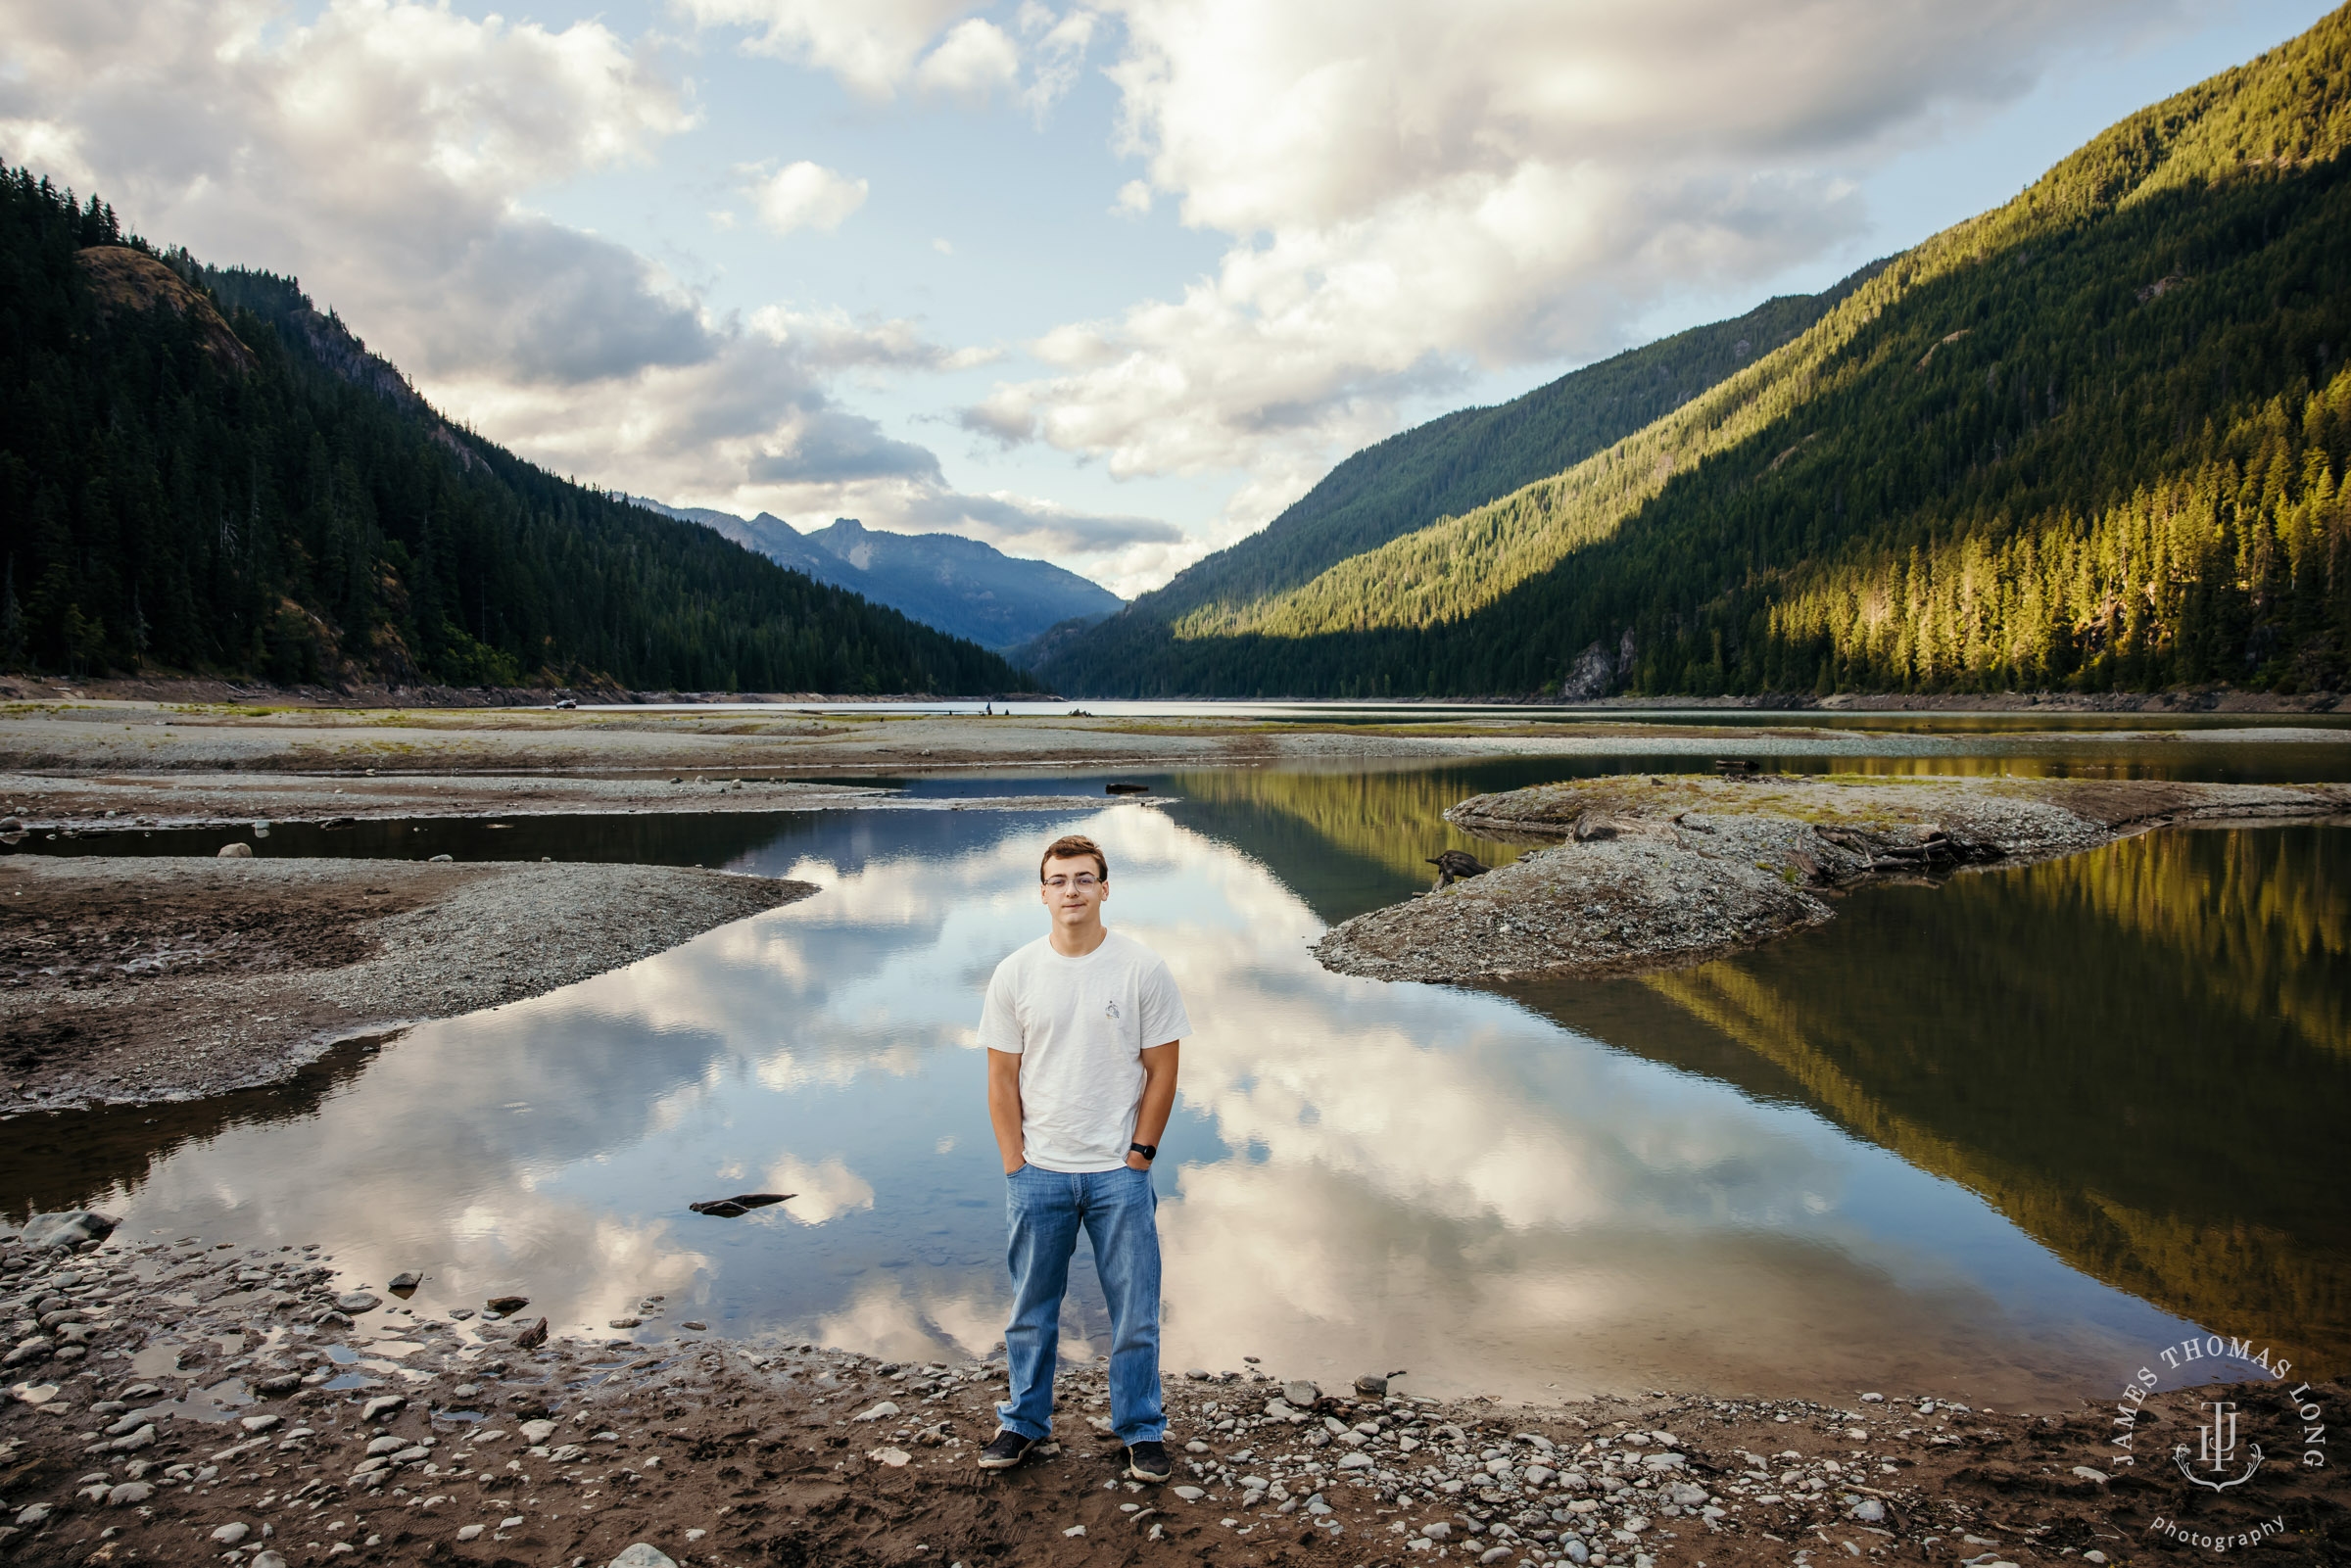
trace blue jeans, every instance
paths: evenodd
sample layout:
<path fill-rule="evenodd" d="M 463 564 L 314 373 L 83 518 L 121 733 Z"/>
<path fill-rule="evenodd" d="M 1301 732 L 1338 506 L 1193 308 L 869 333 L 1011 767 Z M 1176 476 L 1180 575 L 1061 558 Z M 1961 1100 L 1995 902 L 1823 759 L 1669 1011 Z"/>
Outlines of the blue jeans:
<path fill-rule="evenodd" d="M 1013 1316 L 1005 1334 L 1011 1397 L 996 1407 L 1000 1426 L 1034 1441 L 1050 1437 L 1060 1314 L 1072 1257 L 1081 1226 L 1089 1239 L 1110 1313 L 1112 1342 L 1108 1383 L 1114 1432 L 1125 1445 L 1163 1440 L 1165 1428 L 1158 1361 L 1161 1262 L 1155 1217 L 1156 1196 L 1149 1171 L 1123 1166 L 1102 1172 L 1064 1173 L 1024 1165 L 1007 1176 L 1008 1262 L 1014 1288 Z"/>

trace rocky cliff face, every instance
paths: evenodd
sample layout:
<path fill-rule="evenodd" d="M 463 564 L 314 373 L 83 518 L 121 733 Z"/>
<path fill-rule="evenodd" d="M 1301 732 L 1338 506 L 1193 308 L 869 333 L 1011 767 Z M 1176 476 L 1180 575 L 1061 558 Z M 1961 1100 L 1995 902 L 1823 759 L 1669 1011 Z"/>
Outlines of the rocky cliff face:
<path fill-rule="evenodd" d="M 168 309 L 178 315 L 195 317 L 209 353 L 240 371 L 249 371 L 256 361 L 250 349 L 237 337 L 208 298 L 153 255 L 124 246 L 93 246 L 74 254 L 102 316 L 122 310 Z"/>

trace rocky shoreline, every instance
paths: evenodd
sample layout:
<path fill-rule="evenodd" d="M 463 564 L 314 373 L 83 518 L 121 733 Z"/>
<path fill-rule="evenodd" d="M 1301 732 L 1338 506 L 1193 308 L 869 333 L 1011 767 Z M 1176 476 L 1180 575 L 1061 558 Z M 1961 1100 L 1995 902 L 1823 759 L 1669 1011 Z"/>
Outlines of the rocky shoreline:
<path fill-rule="evenodd" d="M 278 706 L 360 709 L 391 706 L 463 708 L 546 706 L 566 698 L 595 703 L 881 704 L 983 700 L 972 696 L 942 698 L 935 693 L 856 693 L 634 690 L 603 681 L 573 687 L 512 688 L 392 687 L 376 684 L 279 687 L 264 683 L 189 677 L 113 677 L 93 680 L 19 674 L 0 677 L 0 700 L 131 700 L 181 703 L 265 703 Z M 1501 692 L 1484 695 L 1387 699 L 1400 706 L 1457 707 L 1465 704 L 1516 704 L 1594 711 L 1659 709 L 1987 712 L 2308 713 L 2351 712 L 2351 693 L 2322 691 L 2282 694 L 2222 686 L 2149 691 L 1842 692 L 1824 696 L 1808 690 L 1734 696 L 1610 696 L 1585 700 L 1563 699 L 1556 691 Z M 1050 692 L 990 693 L 996 703 L 1065 701 Z M 1320 702 L 1327 698 L 1276 696 L 1265 700 Z"/>
<path fill-rule="evenodd" d="M 1874 729 L 1818 725 L 1799 712 L 1767 726 L 1711 724 L 1703 712 L 1657 722 L 1635 717 L 1645 705 L 1559 714 L 1396 714 L 1370 722 L 1243 712 L 1152 717 L 1092 716 L 1077 709 L 1051 714 L 897 713 L 780 707 L 593 710 L 399 708 L 378 710 L 72 701 L 0 705 L 0 809 L 45 827 L 102 815 L 288 816 L 372 805 L 420 815 L 455 810 L 690 810 L 738 781 L 789 799 L 775 810 L 828 805 L 823 795 L 855 789 L 810 781 L 944 770 L 1161 769 L 1535 756 L 1977 756 L 2140 743 L 2341 745 L 2344 731 L 2308 721 L 2193 730 L 1953 733 L 1907 725 Z"/>
<path fill-rule="evenodd" d="M 2254 1520 L 2254 1503 L 2194 1492 L 2164 1466 L 2117 1469 L 2106 1409 L 1994 1413 L 1939 1398 L 1864 1390 L 1795 1401 L 1655 1393 L 1544 1407 L 1412 1396 L 1395 1377 L 1367 1376 L 1336 1392 L 1254 1366 L 1169 1374 L 1165 1388 L 1177 1473 L 1164 1490 L 1120 1480 L 1099 1362 L 1062 1369 L 1055 1443 L 1011 1474 L 976 1471 L 1004 1379 L 1000 1359 L 904 1365 L 807 1344 L 727 1342 L 648 1297 L 625 1334 L 551 1333 L 525 1301 L 438 1304 L 426 1279 L 346 1279 L 317 1245 L 247 1249 L 195 1237 L 124 1237 L 98 1214 L 40 1215 L 0 1245 L 6 1385 L 0 1388 L 0 1557 L 12 1562 L 501 1563 L 634 1563 L 1015 1564 L 1184 1561 L 1208 1564 L 1475 1562 L 1483 1568 L 1664 1568 L 1859 1559 L 1991 1564 L 2131 1561 L 2173 1555 L 2154 1519 L 2195 1519 L 2206 1532 Z M 2288 1471 L 2259 1498 L 2258 1516 L 2283 1519 L 2264 1561 L 2338 1563 L 2351 1548 L 2351 1518 L 2319 1478 Z M 2268 1385 L 2234 1385 L 2230 1397 L 2258 1411 L 2283 1396 Z"/>
<path fill-rule="evenodd" d="M 1446 820 L 1474 834 L 1548 846 L 1495 870 L 1335 926 L 1313 950 L 1335 973 L 1396 980 L 1462 981 L 1529 974 L 1629 974 L 1688 966 L 1834 918 L 1836 896 L 1871 881 L 2030 862 L 2091 849 L 2128 833 L 2199 821 L 2313 819 L 2351 812 L 2351 785 L 2229 785 L 2143 781 L 1741 776 L 1617 776 L 1476 796 L 1448 809 Z"/>
<path fill-rule="evenodd" d="M 283 1080 L 341 1040 L 537 996 L 815 891 L 805 882 L 657 866 L 327 859 L 214 859 L 15 855 L 0 861 L 0 1116 L 194 1098 Z"/>

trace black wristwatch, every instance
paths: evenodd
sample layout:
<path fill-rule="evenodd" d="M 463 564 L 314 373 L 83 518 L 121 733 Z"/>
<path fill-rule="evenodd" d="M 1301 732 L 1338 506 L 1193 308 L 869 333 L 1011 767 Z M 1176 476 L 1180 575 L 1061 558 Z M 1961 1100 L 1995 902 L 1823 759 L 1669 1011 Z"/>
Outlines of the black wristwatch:
<path fill-rule="evenodd" d="M 1157 1146 L 1135 1142 L 1130 1144 L 1130 1151 L 1141 1154 L 1145 1159 L 1147 1163 L 1155 1161 L 1158 1150 Z"/>

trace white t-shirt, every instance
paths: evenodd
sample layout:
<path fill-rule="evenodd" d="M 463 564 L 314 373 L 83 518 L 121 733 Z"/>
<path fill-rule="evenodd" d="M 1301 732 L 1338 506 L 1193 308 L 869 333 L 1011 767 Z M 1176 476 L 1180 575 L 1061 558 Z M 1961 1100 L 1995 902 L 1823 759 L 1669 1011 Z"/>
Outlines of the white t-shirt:
<path fill-rule="evenodd" d="M 1191 1027 L 1179 992 L 1164 962 L 1146 946 L 1112 929 L 1092 954 L 1066 958 L 1041 936 L 1001 961 L 988 984 L 979 1031 L 984 1047 L 1023 1057 L 1020 1073 L 1025 1153 L 1030 1165 L 1064 1172 L 1100 1172 L 1122 1166 L 1131 1142 L 1145 1077 L 1138 1055 L 1143 1050 L 1182 1039 Z"/>

